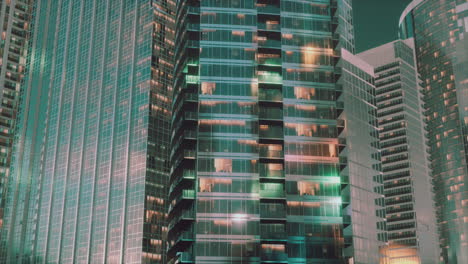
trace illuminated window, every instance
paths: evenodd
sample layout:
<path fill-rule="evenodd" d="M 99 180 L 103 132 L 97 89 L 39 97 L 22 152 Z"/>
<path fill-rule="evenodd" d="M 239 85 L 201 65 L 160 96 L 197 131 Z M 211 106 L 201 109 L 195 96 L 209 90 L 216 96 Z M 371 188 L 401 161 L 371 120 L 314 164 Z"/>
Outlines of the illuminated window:
<path fill-rule="evenodd" d="M 216 88 L 216 83 L 213 83 L 203 82 L 201 87 L 202 93 L 203 94 L 207 94 L 212 95 L 214 92 Z"/>
<path fill-rule="evenodd" d="M 215 164 L 215 171 L 218 172 L 232 172 L 232 160 L 230 159 L 216 159 L 214 160 Z"/>

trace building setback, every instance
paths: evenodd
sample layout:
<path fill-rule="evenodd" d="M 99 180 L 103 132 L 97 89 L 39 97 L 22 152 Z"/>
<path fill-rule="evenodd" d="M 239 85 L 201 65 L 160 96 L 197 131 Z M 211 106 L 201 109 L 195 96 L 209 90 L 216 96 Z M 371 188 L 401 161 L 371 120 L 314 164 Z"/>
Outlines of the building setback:
<path fill-rule="evenodd" d="M 438 239 L 434 209 L 433 188 L 428 158 L 421 97 L 421 91 L 413 48 L 413 38 L 403 41 L 395 41 L 361 53 L 357 55 L 373 66 L 375 71 L 376 99 L 382 167 L 386 210 L 386 225 L 388 244 L 384 251 L 386 256 L 383 263 L 438 263 L 440 250 L 438 243 Z"/>
<path fill-rule="evenodd" d="M 258 0 L 226 1 L 206 0 L 200 1 L 180 1 L 178 7 L 173 115 L 173 138 L 168 236 L 169 245 L 168 258 L 173 263 L 306 263 L 313 262 L 344 263 L 343 251 L 342 210 L 350 201 L 341 198 L 341 191 L 347 184 L 345 175 L 341 173 L 346 165 L 339 157 L 342 147 L 338 137 L 344 128 L 343 123 L 337 119 L 343 108 L 336 100 L 342 91 L 336 81 L 340 77 L 336 65 L 342 47 L 352 49 L 351 7 L 349 1 L 340 1 Z"/>
<path fill-rule="evenodd" d="M 400 23 L 400 29 L 402 38 L 414 36 L 417 63 L 424 89 L 423 98 L 426 118 L 429 143 L 429 151 L 434 182 L 438 225 L 442 250 L 441 262 L 455 264 L 468 263 L 468 192 L 466 183 L 468 175 L 468 73 L 468 37 L 468 3 L 464 0 L 449 0 L 445 1 L 431 0 L 416 0 L 411 3 L 401 16 Z"/>
<path fill-rule="evenodd" d="M 0 149 L 0 229 L 3 224 L 4 207 L 5 207 L 9 173 L 14 135 L 14 130 L 20 92 L 20 85 L 24 76 L 26 57 L 29 35 L 32 6 L 33 1 L 29 0 L 16 1 L 2 1 L 0 8 L 0 25 L 2 29 L 2 34 L 0 44 Z"/>
<path fill-rule="evenodd" d="M 118 0 L 94 1 L 36 1 L 32 27 L 33 35 L 28 56 L 28 72 L 24 81 L 18 125 L 18 131 L 13 158 L 1 245 L 0 263 L 165 263 L 164 252 L 166 206 L 165 202 L 169 169 L 167 159 L 168 151 L 172 78 L 173 36 L 173 11 L 176 5 L 171 1 L 140 1 Z"/>

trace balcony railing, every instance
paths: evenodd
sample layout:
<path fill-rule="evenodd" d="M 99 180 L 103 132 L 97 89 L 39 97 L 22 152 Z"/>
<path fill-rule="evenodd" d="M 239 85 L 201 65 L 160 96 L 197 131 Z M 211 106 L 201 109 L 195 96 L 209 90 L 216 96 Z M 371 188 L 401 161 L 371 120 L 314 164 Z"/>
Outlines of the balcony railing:
<path fill-rule="evenodd" d="M 283 97 L 280 91 L 272 90 L 274 91 L 265 90 L 261 89 L 259 93 L 259 100 L 261 101 L 280 102 L 282 101 Z"/>
<path fill-rule="evenodd" d="M 181 252 L 177 254 L 179 263 L 194 263 L 194 258 L 192 254 L 188 252 Z"/>
<path fill-rule="evenodd" d="M 261 198 L 274 199 L 283 199 L 285 198 L 285 194 L 284 190 L 280 189 L 276 189 L 278 190 L 260 190 L 260 196 Z"/>
<path fill-rule="evenodd" d="M 282 139 L 283 137 L 283 131 L 282 127 L 269 127 L 268 129 L 259 131 L 259 136 L 264 139 Z"/>
<path fill-rule="evenodd" d="M 276 232 L 261 232 L 261 240 L 276 241 L 287 241 L 288 237 L 287 233 L 284 231 L 280 231 Z"/>
<path fill-rule="evenodd" d="M 281 25 L 279 24 L 262 23 L 261 23 L 258 23 L 257 25 L 259 30 L 272 31 L 280 31 L 281 29 Z"/>
<path fill-rule="evenodd" d="M 172 219 L 169 223 L 168 227 L 171 229 L 178 223 L 182 220 L 194 220 L 195 216 L 195 214 L 194 210 L 190 209 L 186 209 L 181 212 L 175 213 L 178 214 L 174 217 Z"/>
<path fill-rule="evenodd" d="M 282 84 L 282 77 L 281 75 L 265 74 L 259 74 L 258 77 L 258 81 L 261 83 L 267 83 L 278 84 Z"/>
<path fill-rule="evenodd" d="M 267 254 L 266 252 L 261 254 L 261 259 L 262 261 L 275 262 L 273 263 L 282 262 L 286 262 L 287 264 L 288 258 L 287 253 L 282 252 L 272 253 L 268 252 Z"/>
<path fill-rule="evenodd" d="M 281 159 L 285 156 L 284 155 L 283 151 L 279 150 L 272 150 L 264 149 L 260 149 L 260 158 L 280 159 Z"/>
<path fill-rule="evenodd" d="M 259 58 L 258 60 L 258 64 L 262 65 L 273 66 L 280 66 L 282 65 L 282 61 L 281 58 Z"/>
<path fill-rule="evenodd" d="M 274 210 L 270 210 L 267 206 L 266 208 L 261 208 L 260 213 L 260 217 L 263 219 L 281 219 L 286 218 L 286 212 L 285 208 L 275 208 Z M 263 236 L 262 237 L 263 239 Z"/>
<path fill-rule="evenodd" d="M 257 6 L 257 12 L 260 14 L 280 14 L 280 8 L 277 6 L 269 5 L 265 5 L 267 6 Z"/>
<path fill-rule="evenodd" d="M 273 120 L 282 120 L 283 118 L 283 112 L 281 109 L 271 108 L 261 108 L 259 113 L 259 117 L 260 119 Z"/>
<path fill-rule="evenodd" d="M 259 174 L 261 178 L 266 178 L 279 179 L 283 179 L 285 178 L 283 170 L 270 170 L 266 168 L 262 167 L 260 167 L 260 169 Z"/>

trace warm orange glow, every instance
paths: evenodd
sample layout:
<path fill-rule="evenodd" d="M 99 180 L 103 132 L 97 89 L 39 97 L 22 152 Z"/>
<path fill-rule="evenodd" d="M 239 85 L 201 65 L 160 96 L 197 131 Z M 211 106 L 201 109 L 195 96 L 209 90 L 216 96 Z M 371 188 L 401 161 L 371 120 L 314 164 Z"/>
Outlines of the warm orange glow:
<path fill-rule="evenodd" d="M 214 225 L 223 226 L 230 226 L 232 224 L 231 221 L 225 220 L 215 220 L 213 221 Z"/>
<path fill-rule="evenodd" d="M 383 258 L 381 258 L 380 264 L 419 264 L 421 263 L 418 256 L 418 252 L 416 248 L 402 248 L 406 246 L 397 244 L 393 244 L 380 249 L 381 255 L 382 253 Z"/>
<path fill-rule="evenodd" d="M 316 93 L 315 88 L 314 88 L 295 87 L 294 88 L 294 94 L 297 99 L 305 99 L 309 100 L 313 98 L 314 97 Z"/>
<path fill-rule="evenodd" d="M 239 140 L 237 141 L 239 144 L 252 145 L 254 146 L 257 145 L 257 142 L 254 140 Z"/>
<path fill-rule="evenodd" d="M 245 36 L 245 31 L 232 31 L 232 35 L 237 36 Z"/>
<path fill-rule="evenodd" d="M 215 164 L 215 171 L 218 172 L 232 172 L 232 160 L 230 159 L 216 159 L 214 160 Z"/>
<path fill-rule="evenodd" d="M 207 94 L 212 95 L 216 89 L 216 83 L 204 82 L 202 82 L 201 86 L 202 94 Z"/>
<path fill-rule="evenodd" d="M 271 251 L 269 250 L 274 251 L 284 251 L 285 249 L 285 245 L 275 244 L 262 244 L 262 249 L 264 250 Z"/>
<path fill-rule="evenodd" d="M 208 120 L 204 119 L 199 121 L 201 125 L 202 124 L 215 125 L 215 124 L 220 125 L 232 125 L 245 126 L 246 124 L 246 122 L 241 120 Z"/>

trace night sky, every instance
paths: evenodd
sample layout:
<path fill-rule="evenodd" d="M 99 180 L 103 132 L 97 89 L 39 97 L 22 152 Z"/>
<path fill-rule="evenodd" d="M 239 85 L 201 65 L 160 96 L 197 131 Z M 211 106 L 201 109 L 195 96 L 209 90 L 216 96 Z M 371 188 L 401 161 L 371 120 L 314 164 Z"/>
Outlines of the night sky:
<path fill-rule="evenodd" d="M 358 53 L 366 50 L 397 39 L 398 37 L 398 22 L 402 12 L 411 1 L 412 0 L 353 0 L 355 35 L 356 53 Z"/>

